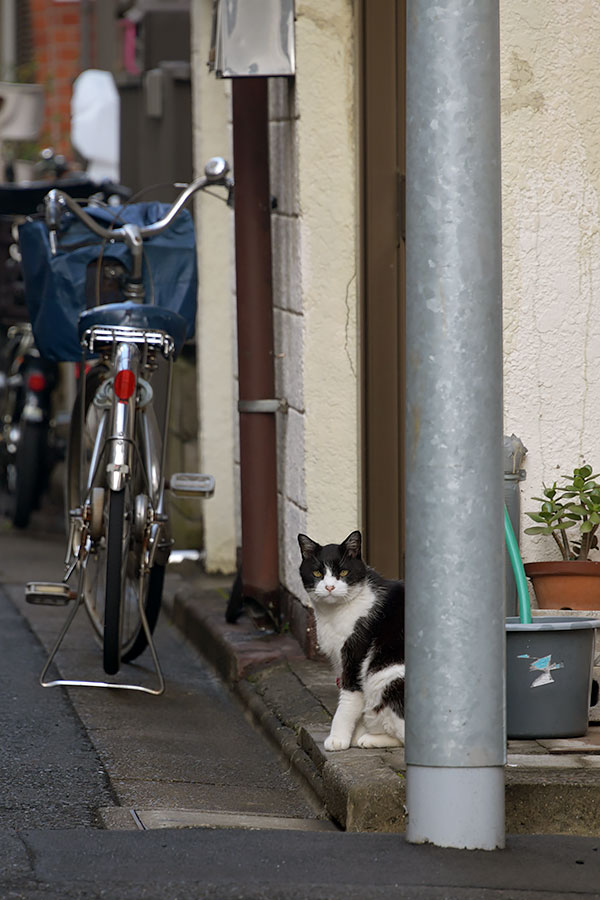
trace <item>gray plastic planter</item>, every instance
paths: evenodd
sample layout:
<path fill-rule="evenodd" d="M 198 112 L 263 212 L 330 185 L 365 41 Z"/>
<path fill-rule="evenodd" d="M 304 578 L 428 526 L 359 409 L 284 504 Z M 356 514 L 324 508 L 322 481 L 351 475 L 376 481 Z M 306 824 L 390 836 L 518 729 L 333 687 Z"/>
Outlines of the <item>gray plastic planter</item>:
<path fill-rule="evenodd" d="M 507 738 L 512 739 L 557 738 L 582 736 L 587 732 L 595 638 L 595 628 L 600 627 L 600 620 L 586 617 L 535 617 L 531 624 L 522 624 L 517 616 L 506 618 L 507 678 L 506 695 L 507 717 Z"/>

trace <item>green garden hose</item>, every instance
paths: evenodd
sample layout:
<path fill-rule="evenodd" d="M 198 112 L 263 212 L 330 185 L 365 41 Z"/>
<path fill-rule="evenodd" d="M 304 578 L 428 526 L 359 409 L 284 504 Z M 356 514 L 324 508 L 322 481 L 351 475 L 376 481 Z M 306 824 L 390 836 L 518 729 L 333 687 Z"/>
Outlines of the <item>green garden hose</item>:
<path fill-rule="evenodd" d="M 528 588 L 526 577 L 518 546 L 506 505 L 504 506 L 504 522 L 505 540 L 511 563 L 516 583 L 519 603 L 519 611 L 521 624 L 531 624 L 531 613 Z"/>

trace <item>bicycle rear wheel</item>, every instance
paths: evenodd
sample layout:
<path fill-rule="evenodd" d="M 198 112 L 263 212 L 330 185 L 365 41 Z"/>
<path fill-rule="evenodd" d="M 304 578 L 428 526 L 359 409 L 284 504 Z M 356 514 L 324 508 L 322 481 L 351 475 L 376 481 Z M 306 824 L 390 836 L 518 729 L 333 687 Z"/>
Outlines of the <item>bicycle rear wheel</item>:
<path fill-rule="evenodd" d="M 68 448 L 67 504 L 71 509 L 88 505 L 90 512 L 90 529 L 91 545 L 84 559 L 83 600 L 95 632 L 103 648 L 103 661 L 106 674 L 116 674 L 121 664 L 133 661 L 147 648 L 148 641 L 140 613 L 140 575 L 142 547 L 133 529 L 135 496 L 143 486 L 134 472 L 122 491 L 110 491 L 104 484 L 102 458 L 98 452 L 94 457 L 94 445 L 103 441 L 103 424 L 93 403 L 94 394 L 106 376 L 106 369 L 95 374 L 93 370 L 88 374 L 82 432 L 81 425 L 81 395 L 76 399 Z M 151 634 L 157 622 L 161 604 L 165 567 L 155 564 L 145 579 L 141 603 Z M 90 478 L 90 466 L 94 462 L 98 472 Z M 76 532 L 73 550 L 77 551 L 78 537 Z"/>
<path fill-rule="evenodd" d="M 127 531 L 124 527 L 125 503 L 125 490 L 120 491 L 109 491 L 108 515 L 106 541 L 106 572 L 103 641 L 103 667 L 108 674 L 114 674 L 120 669 L 120 650 L 121 602 L 125 588 L 123 568 L 123 561 L 127 556 Z M 123 546 L 123 535 L 124 529 L 126 546 Z"/>
<path fill-rule="evenodd" d="M 139 598 L 140 594 L 140 560 L 131 540 L 131 519 L 127 507 L 127 489 L 120 491 L 109 491 L 106 543 L 106 571 L 103 640 L 103 665 L 107 674 L 114 674 L 119 670 L 121 662 L 130 662 L 142 653 L 148 645 L 147 635 L 142 623 Z M 143 609 L 151 633 L 155 627 L 160 609 L 165 567 L 155 565 L 145 580 Z"/>
<path fill-rule="evenodd" d="M 103 647 L 103 665 L 107 674 L 115 674 L 123 663 L 132 662 L 147 648 L 148 640 L 142 621 L 140 609 L 140 581 L 141 549 L 131 534 L 132 509 L 129 487 L 119 492 L 106 490 L 103 495 L 104 534 L 93 543 L 85 561 L 83 592 L 86 609 Z M 150 633 L 154 630 L 160 613 L 165 566 L 154 565 L 144 580 L 142 605 Z"/>

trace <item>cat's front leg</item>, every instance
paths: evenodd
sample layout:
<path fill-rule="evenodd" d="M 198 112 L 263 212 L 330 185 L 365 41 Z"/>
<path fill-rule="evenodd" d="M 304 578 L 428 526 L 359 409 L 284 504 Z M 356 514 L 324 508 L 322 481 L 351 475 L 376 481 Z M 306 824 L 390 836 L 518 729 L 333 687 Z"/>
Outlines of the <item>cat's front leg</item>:
<path fill-rule="evenodd" d="M 325 750 L 330 751 L 344 750 L 349 748 L 355 729 L 364 707 L 363 693 L 359 690 L 353 691 L 342 689 L 339 695 L 338 703 L 329 735 L 325 740 L 324 745 Z"/>

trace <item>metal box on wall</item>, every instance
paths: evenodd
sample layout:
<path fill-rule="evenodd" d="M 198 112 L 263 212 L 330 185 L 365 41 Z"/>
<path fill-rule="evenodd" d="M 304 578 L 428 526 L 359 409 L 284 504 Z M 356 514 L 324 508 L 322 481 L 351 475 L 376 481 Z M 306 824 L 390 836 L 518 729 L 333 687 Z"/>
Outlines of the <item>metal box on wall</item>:
<path fill-rule="evenodd" d="M 226 78 L 256 76 L 271 77 L 295 75 L 294 0 L 214 0 L 213 17 L 209 66 L 218 76 Z"/>

